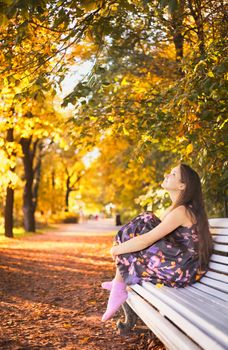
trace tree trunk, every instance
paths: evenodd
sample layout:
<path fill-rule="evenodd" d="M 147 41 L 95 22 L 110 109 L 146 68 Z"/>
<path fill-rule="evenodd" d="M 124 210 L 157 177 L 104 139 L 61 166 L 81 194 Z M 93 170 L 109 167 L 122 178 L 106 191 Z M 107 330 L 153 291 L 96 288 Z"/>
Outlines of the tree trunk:
<path fill-rule="evenodd" d="M 54 193 L 56 184 L 55 181 L 56 181 L 55 178 L 55 172 L 54 168 L 51 172 L 51 179 L 52 193 Z M 52 198 L 50 204 L 51 202 L 51 213 L 54 214 L 56 213 L 56 209 L 55 209 L 56 207 L 54 198 Z"/>
<path fill-rule="evenodd" d="M 6 237 L 13 238 L 13 216 L 14 196 L 14 189 L 10 186 L 10 182 L 7 188 L 6 199 L 4 213 L 4 228 L 5 232 L 4 232 Z M 14 141 L 13 132 L 13 128 L 10 128 L 9 130 L 8 128 L 6 140 L 8 142 L 12 142 Z M 12 166 L 11 171 L 15 171 L 15 167 L 13 167 Z"/>
<path fill-rule="evenodd" d="M 13 238 L 13 214 L 14 196 L 14 189 L 8 186 L 7 189 L 6 199 L 4 215 L 4 222 L 5 236 L 8 237 Z"/>
<path fill-rule="evenodd" d="M 185 4 L 185 0 L 181 0 L 176 10 L 172 12 L 171 16 L 172 20 L 172 33 L 174 45 L 175 45 L 176 61 L 179 62 L 181 61 L 183 57 L 183 53 L 184 37 L 182 33 L 183 31 L 184 8 Z"/>
<path fill-rule="evenodd" d="M 53 191 L 55 188 L 55 170 L 52 170 L 51 175 L 52 189 Z"/>
<path fill-rule="evenodd" d="M 34 211 L 35 213 L 37 206 L 38 200 L 38 196 L 40 181 L 41 176 L 42 160 L 42 155 L 43 145 L 41 141 L 38 146 L 38 150 L 37 159 L 36 165 L 34 171 L 34 182 L 33 193 Z"/>
<path fill-rule="evenodd" d="M 24 227 L 26 231 L 31 232 L 35 232 L 36 228 L 35 227 L 35 205 L 33 195 L 33 182 L 34 178 L 33 163 L 36 147 L 38 141 L 36 141 L 33 145 L 33 149 L 31 152 L 30 147 L 30 146 L 32 142 L 32 138 L 30 137 L 29 139 L 25 138 L 22 138 L 20 142 L 21 143 L 24 157 L 23 156 L 23 161 L 25 176 L 25 184 L 23 196 L 23 203 L 24 223 Z"/>
<path fill-rule="evenodd" d="M 65 202 L 65 212 L 68 212 L 69 210 L 69 196 L 71 191 L 70 184 L 70 176 L 68 176 L 67 179 L 66 183 L 66 187 Z"/>
<path fill-rule="evenodd" d="M 71 180 L 73 175 L 74 175 L 72 172 L 71 176 L 69 172 L 66 167 L 66 169 L 67 179 L 66 184 L 65 205 L 65 212 L 68 212 L 69 210 L 69 197 L 71 192 L 73 191 L 77 191 L 79 188 L 80 187 L 75 187 L 79 182 L 81 178 L 84 173 L 85 172 L 80 172 L 77 176 L 77 177 L 73 184 L 71 184 Z"/>

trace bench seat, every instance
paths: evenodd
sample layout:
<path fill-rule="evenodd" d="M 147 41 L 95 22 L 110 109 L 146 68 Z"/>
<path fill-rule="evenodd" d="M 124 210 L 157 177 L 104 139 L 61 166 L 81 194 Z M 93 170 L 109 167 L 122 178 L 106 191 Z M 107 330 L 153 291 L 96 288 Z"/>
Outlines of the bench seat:
<path fill-rule="evenodd" d="M 210 259 L 209 270 L 199 281 L 190 286 L 183 288 L 172 288 L 165 286 L 160 287 L 148 282 L 143 282 L 142 286 L 138 285 L 132 285 L 129 289 L 129 296 L 123 308 L 125 312 L 126 318 L 125 322 L 118 322 L 118 328 L 122 331 L 130 330 L 134 324 L 131 319 L 136 319 L 136 315 L 141 318 L 144 322 L 163 343 L 167 349 L 174 350 L 194 350 L 198 349 L 213 350 L 228 350 L 228 219 L 218 219 L 209 219 L 214 245 L 213 254 Z"/>

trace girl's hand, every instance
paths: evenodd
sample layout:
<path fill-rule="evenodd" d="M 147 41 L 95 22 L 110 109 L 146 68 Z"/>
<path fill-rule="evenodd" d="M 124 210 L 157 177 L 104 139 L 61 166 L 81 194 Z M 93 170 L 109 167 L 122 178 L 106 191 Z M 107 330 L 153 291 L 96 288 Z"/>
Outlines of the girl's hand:
<path fill-rule="evenodd" d="M 118 254 L 118 246 L 113 246 L 110 251 L 111 255 L 113 259 L 114 261 L 115 259 Z"/>

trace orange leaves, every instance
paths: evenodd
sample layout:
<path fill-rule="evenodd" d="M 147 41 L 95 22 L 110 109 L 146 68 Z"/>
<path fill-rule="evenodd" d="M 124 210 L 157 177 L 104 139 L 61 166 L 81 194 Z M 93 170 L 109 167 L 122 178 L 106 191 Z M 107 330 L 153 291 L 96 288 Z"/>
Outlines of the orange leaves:
<path fill-rule="evenodd" d="M 97 50 L 97 45 L 95 44 L 87 37 L 87 40 L 84 40 L 84 41 L 73 46 L 72 46 L 67 55 L 68 60 L 69 59 L 73 59 L 78 58 L 82 60 L 86 60 L 90 58 Z"/>

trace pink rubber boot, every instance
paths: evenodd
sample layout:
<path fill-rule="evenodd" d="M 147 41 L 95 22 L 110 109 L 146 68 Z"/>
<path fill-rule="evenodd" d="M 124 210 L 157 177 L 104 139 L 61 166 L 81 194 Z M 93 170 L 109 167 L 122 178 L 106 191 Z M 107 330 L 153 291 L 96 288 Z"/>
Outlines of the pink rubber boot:
<path fill-rule="evenodd" d="M 106 281 L 101 284 L 102 288 L 105 289 L 110 290 L 111 291 L 113 283 L 113 279 L 112 281 Z"/>
<path fill-rule="evenodd" d="M 106 311 L 103 315 L 102 317 L 102 321 L 104 322 L 112 318 L 112 317 L 120 307 L 126 300 L 128 296 L 128 294 L 126 290 L 126 284 L 123 282 L 118 281 L 114 280 L 112 286 L 112 287 L 109 298 Z"/>

